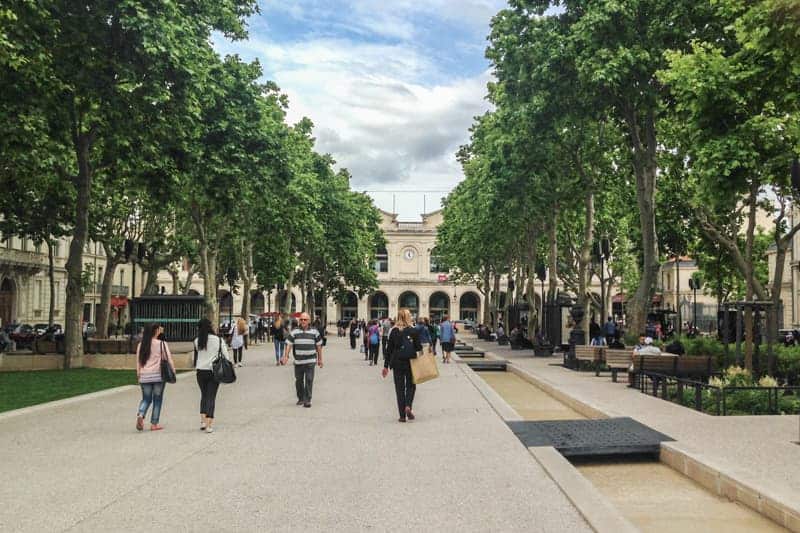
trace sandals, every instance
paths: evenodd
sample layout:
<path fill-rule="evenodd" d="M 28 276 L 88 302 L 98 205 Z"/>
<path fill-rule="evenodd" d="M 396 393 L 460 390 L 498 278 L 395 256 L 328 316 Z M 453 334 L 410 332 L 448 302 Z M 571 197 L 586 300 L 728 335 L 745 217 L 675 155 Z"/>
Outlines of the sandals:
<path fill-rule="evenodd" d="M 151 424 L 150 429 L 152 431 L 157 431 L 165 429 L 162 426 L 158 424 Z"/>
<path fill-rule="evenodd" d="M 136 426 L 137 431 L 143 431 L 143 426 L 144 426 L 143 422 L 144 418 L 140 415 L 137 415 Z"/>
<path fill-rule="evenodd" d="M 410 421 L 415 419 L 415 416 L 412 411 L 411 409 L 412 408 L 407 406 L 405 409 L 405 414 L 407 419 Z"/>

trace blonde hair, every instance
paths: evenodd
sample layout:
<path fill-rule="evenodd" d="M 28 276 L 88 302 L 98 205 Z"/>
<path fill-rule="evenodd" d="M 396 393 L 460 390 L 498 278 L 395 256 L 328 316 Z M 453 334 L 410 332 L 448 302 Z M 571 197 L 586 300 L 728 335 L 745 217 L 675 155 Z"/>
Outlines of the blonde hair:
<path fill-rule="evenodd" d="M 397 328 L 401 329 L 412 326 L 412 317 L 410 312 L 408 308 L 401 308 L 398 312 L 397 319 L 395 324 Z"/>
<path fill-rule="evenodd" d="M 248 331 L 248 327 L 246 321 L 242 318 L 241 317 L 237 319 L 237 328 L 240 335 L 244 334 Z"/>
<path fill-rule="evenodd" d="M 274 322 L 273 326 L 277 328 L 282 326 L 282 317 L 278 316 Z"/>

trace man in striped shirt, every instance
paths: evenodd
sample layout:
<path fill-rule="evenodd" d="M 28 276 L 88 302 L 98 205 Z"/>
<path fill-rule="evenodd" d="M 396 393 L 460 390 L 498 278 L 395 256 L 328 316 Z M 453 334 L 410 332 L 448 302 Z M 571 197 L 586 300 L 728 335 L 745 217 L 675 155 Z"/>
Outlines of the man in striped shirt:
<path fill-rule="evenodd" d="M 318 330 L 310 327 L 310 316 L 306 313 L 302 313 L 299 319 L 299 327 L 292 330 L 286 338 L 286 350 L 283 357 L 282 364 L 286 363 L 289 353 L 293 348 L 296 391 L 298 399 L 297 405 L 302 405 L 307 408 L 311 408 L 311 402 L 315 365 L 323 367 L 322 350 L 322 337 Z"/>

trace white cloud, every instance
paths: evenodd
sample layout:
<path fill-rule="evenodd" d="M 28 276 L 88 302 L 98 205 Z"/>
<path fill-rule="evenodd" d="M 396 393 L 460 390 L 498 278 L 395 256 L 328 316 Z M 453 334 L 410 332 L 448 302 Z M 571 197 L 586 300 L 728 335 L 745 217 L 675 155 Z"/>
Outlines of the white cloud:
<path fill-rule="evenodd" d="M 224 50 L 240 50 L 245 57 L 258 56 L 270 78 L 277 82 L 290 99 L 289 122 L 296 122 L 305 115 L 314 121 L 318 151 L 331 153 L 340 166 L 349 168 L 353 176 L 353 188 L 357 190 L 449 190 L 463 177 L 455 157 L 458 146 L 468 141 L 468 129 L 476 115 L 482 114 L 489 106 L 484 97 L 490 76 L 488 71 L 472 76 L 454 74 L 439 63 L 414 40 L 414 34 L 422 30 L 411 22 L 413 18 L 430 17 L 424 26 L 442 24 L 442 20 L 454 21 L 478 29 L 485 36 L 490 17 L 506 4 L 498 1 L 480 0 L 415 2 L 403 0 L 380 4 L 364 0 L 349 0 L 338 7 L 316 0 L 301 3 L 279 0 L 265 4 L 263 11 L 277 10 L 298 20 L 333 26 L 344 24 L 342 13 L 333 13 L 334 9 L 344 10 L 348 33 L 312 31 L 295 42 L 277 42 L 266 32 L 252 33 L 249 41 L 223 44 Z M 422 195 L 395 195 L 397 210 L 403 218 L 413 218 L 422 211 Z M 393 201 L 392 194 L 372 194 L 380 208 L 391 210 Z M 437 208 L 443 193 L 432 193 L 425 196 L 427 211 Z M 378 41 L 353 37 L 368 33 L 382 36 Z"/>

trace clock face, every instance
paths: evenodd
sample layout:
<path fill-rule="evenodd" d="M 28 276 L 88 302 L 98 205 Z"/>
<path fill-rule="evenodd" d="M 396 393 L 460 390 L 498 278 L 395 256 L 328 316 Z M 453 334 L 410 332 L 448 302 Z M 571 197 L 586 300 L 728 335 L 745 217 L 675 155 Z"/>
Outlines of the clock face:
<path fill-rule="evenodd" d="M 404 258 L 409 261 L 413 260 L 415 256 L 415 253 L 413 249 L 406 249 L 403 254 Z"/>

